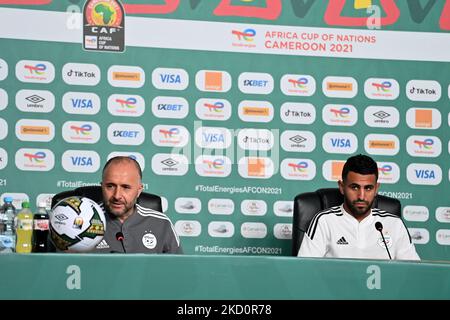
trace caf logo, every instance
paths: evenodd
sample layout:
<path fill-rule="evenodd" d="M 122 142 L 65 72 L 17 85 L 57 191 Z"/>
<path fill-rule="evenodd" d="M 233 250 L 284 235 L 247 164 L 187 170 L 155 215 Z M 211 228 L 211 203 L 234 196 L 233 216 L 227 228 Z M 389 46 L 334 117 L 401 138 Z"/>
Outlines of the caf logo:
<path fill-rule="evenodd" d="M 83 48 L 86 50 L 120 52 L 125 51 L 125 41 L 124 37 L 125 33 L 125 12 L 120 0 L 87 0 L 83 9 Z"/>
<path fill-rule="evenodd" d="M 117 1 L 113 0 L 93 0 L 88 3 L 85 11 L 85 15 L 87 19 L 88 24 L 92 26 L 97 26 L 120 27 L 123 17 L 122 11 L 120 6 Z"/>

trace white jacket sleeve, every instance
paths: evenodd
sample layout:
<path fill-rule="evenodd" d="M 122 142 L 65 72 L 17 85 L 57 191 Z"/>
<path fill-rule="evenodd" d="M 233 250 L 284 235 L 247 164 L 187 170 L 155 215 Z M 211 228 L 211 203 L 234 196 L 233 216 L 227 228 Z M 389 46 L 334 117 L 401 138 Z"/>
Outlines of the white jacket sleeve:
<path fill-rule="evenodd" d="M 311 230 L 307 230 L 310 232 L 306 232 L 303 238 L 300 249 L 298 253 L 298 257 L 325 257 L 327 250 L 327 231 L 328 229 L 323 220 L 319 220 L 315 231 L 313 234 L 313 239 L 310 238 Z"/>
<path fill-rule="evenodd" d="M 402 221 L 399 221 L 398 232 L 399 238 L 398 236 L 395 256 L 392 258 L 400 260 L 421 260 L 415 249 L 414 244 L 410 241 L 410 236 L 405 226 Z"/>

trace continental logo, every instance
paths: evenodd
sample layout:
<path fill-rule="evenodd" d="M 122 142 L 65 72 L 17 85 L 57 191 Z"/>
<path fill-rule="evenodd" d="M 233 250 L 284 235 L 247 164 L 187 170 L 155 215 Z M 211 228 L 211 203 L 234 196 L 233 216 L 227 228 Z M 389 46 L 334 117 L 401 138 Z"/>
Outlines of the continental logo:
<path fill-rule="evenodd" d="M 28 119 L 20 119 L 16 124 L 16 136 L 22 141 L 30 141 L 49 142 L 54 138 L 55 132 L 54 124 L 48 120 Z"/>
<path fill-rule="evenodd" d="M 328 76 L 323 79 L 322 86 L 323 93 L 328 97 L 345 98 L 352 98 L 356 96 L 358 89 L 358 85 L 355 79 L 351 77 L 346 77 Z"/>
<path fill-rule="evenodd" d="M 21 126 L 20 129 L 20 133 L 23 134 L 43 135 L 49 135 L 50 133 L 50 129 L 49 127 L 33 126 Z"/>
<path fill-rule="evenodd" d="M 273 119 L 274 113 L 274 109 L 273 105 L 269 102 L 265 101 L 260 101 L 244 100 L 239 104 L 238 109 L 238 114 L 241 120 L 248 122 L 269 122 Z"/>
<path fill-rule="evenodd" d="M 135 66 L 112 65 L 108 70 L 108 81 L 111 86 L 116 87 L 135 88 L 139 88 L 143 86 L 145 82 L 145 73 L 143 69 L 139 67 Z"/>
<path fill-rule="evenodd" d="M 140 73 L 126 72 L 113 72 L 112 75 L 113 80 L 118 81 L 141 81 L 141 75 Z"/>
<path fill-rule="evenodd" d="M 353 89 L 353 85 L 350 83 L 344 83 L 332 82 L 328 82 L 327 84 L 327 88 L 328 90 L 339 91 L 352 91 Z"/>
<path fill-rule="evenodd" d="M 261 107 L 256 107 L 244 106 L 243 109 L 243 114 L 249 116 L 269 116 L 270 112 L 270 110 L 269 108 Z"/>
<path fill-rule="evenodd" d="M 394 135 L 386 134 L 370 134 L 365 137 L 364 144 L 365 149 L 369 154 L 378 155 L 396 155 L 399 151 L 400 147 L 400 143 L 398 137 Z"/>
<path fill-rule="evenodd" d="M 395 141 L 389 141 L 371 140 L 373 141 L 369 141 L 369 148 L 374 148 L 391 149 L 395 149 L 396 146 Z"/>

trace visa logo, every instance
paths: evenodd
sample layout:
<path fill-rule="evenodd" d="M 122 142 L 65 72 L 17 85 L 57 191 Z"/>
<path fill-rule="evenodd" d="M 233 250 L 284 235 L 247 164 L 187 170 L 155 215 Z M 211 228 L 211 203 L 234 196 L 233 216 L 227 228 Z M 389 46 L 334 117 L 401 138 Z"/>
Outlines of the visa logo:
<path fill-rule="evenodd" d="M 78 156 L 74 157 L 72 156 L 70 157 L 73 165 L 80 166 L 92 166 L 93 164 L 92 158 L 90 157 L 80 157 Z"/>
<path fill-rule="evenodd" d="M 93 105 L 92 100 L 88 99 L 70 99 L 72 103 L 73 108 L 93 108 Z"/>
<path fill-rule="evenodd" d="M 331 143 L 333 147 L 346 148 L 348 147 L 349 149 L 351 146 L 351 144 L 349 139 L 344 139 L 340 138 L 336 139 L 331 138 Z"/>
<path fill-rule="evenodd" d="M 160 74 L 161 81 L 164 83 L 181 83 L 181 79 L 180 75 L 174 74 Z"/>
<path fill-rule="evenodd" d="M 209 142 L 224 142 L 224 135 L 222 134 L 209 134 L 203 133 L 203 137 L 204 141 Z"/>
<path fill-rule="evenodd" d="M 417 178 L 424 179 L 433 179 L 437 178 L 435 176 L 434 170 L 425 170 L 419 169 L 421 170 L 415 169 L 415 174 Z"/>

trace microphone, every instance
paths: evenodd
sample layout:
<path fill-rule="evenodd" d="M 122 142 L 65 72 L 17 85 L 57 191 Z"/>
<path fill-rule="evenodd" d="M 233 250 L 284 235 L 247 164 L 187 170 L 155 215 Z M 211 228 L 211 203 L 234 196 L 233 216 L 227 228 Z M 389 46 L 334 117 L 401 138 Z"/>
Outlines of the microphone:
<path fill-rule="evenodd" d="M 381 222 L 377 221 L 375 224 L 375 229 L 379 231 L 382 237 L 383 242 L 385 246 L 387 252 L 390 259 L 391 261 L 392 259 L 390 253 L 388 249 L 388 247 L 385 240 L 384 236 L 382 232 L 383 226 Z"/>
<path fill-rule="evenodd" d="M 117 232 L 115 236 L 116 236 L 116 240 L 120 241 L 121 245 L 123 249 L 123 252 L 126 253 L 126 252 L 123 241 L 124 240 L 124 236 L 122 232 Z"/>

